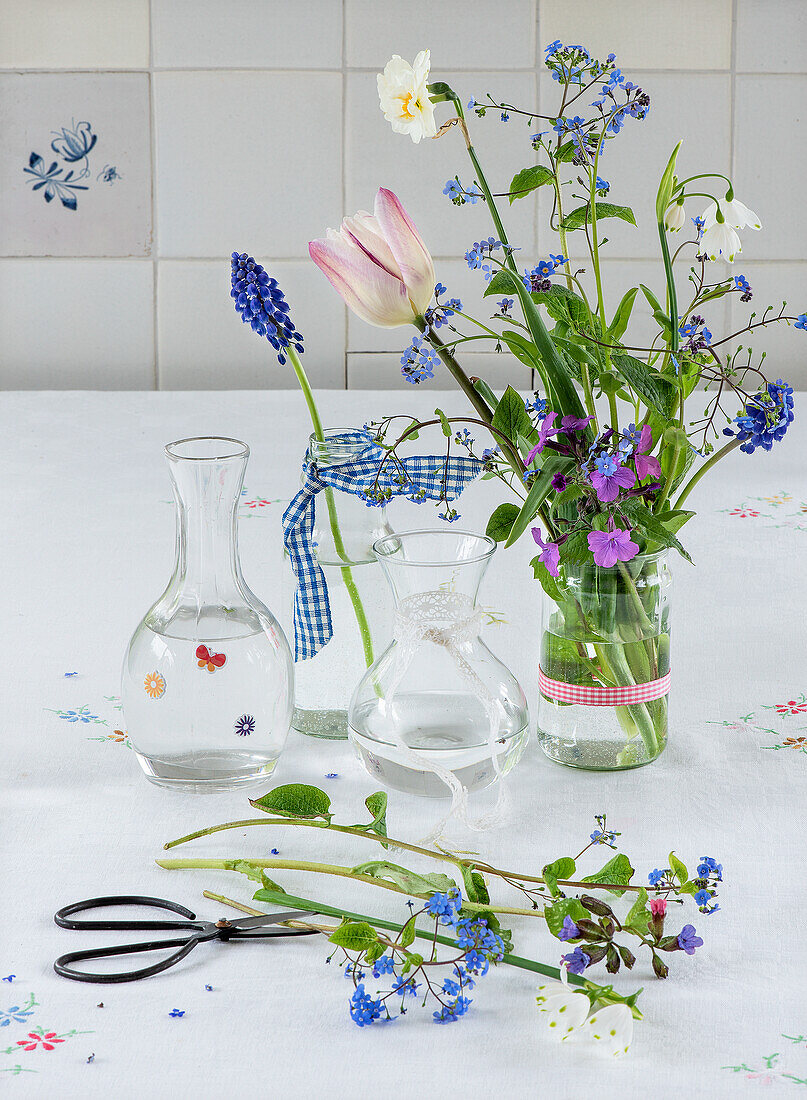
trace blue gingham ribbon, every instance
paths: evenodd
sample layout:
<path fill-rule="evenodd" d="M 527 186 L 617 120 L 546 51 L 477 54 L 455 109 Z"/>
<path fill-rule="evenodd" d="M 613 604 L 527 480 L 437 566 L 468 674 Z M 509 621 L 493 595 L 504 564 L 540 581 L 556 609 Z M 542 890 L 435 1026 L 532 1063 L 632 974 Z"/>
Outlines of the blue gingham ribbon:
<path fill-rule="evenodd" d="M 388 460 L 379 476 L 379 466 L 384 453 L 367 432 L 351 431 L 329 440 L 334 443 L 366 440 L 367 445 L 357 460 L 337 465 L 319 466 L 309 461 L 304 463 L 305 482 L 300 492 L 293 498 L 282 517 L 285 547 L 289 555 L 296 582 L 294 606 L 295 660 L 300 661 L 313 657 L 330 641 L 333 632 L 327 582 L 312 545 L 316 496 L 326 487 L 363 498 L 376 487 L 395 496 L 404 496 L 419 503 L 425 500 L 455 499 L 485 468 L 481 461 L 468 457 L 414 456 L 398 461 Z"/>

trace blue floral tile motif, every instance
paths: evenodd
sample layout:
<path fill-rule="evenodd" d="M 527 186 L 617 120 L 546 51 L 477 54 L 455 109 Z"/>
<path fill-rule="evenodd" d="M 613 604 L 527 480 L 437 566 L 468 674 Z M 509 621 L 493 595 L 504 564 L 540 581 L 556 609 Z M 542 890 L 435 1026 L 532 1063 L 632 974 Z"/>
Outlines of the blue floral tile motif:
<path fill-rule="evenodd" d="M 240 736 L 247 736 L 253 733 L 255 729 L 255 720 L 253 716 L 247 714 L 243 714 L 236 721 L 234 725 L 234 732 Z"/>
<path fill-rule="evenodd" d="M 85 120 L 77 123 L 74 118 L 70 127 L 64 126 L 59 130 L 52 130 L 51 150 L 67 165 L 75 165 L 69 171 L 54 160 L 46 170 L 44 157 L 32 150 L 29 159 L 29 166 L 22 171 L 33 176 L 38 181 L 33 184 L 33 191 L 41 190 L 47 203 L 58 197 L 63 207 L 74 212 L 77 208 L 77 190 L 89 190 L 89 185 L 77 182 L 91 177 L 89 155 L 97 143 L 98 137 L 92 130 L 91 124 Z M 108 164 L 96 175 L 96 180 L 110 183 L 122 178 L 115 167 Z"/>
<path fill-rule="evenodd" d="M 54 197 L 58 197 L 65 208 L 73 211 L 77 210 L 77 197 L 75 192 L 79 190 L 88 190 L 87 185 L 82 185 L 72 179 L 75 173 L 72 169 L 60 179 L 64 169 L 59 167 L 55 160 L 46 171 L 43 157 L 35 152 L 31 152 L 29 160 L 29 167 L 23 169 L 24 172 L 30 174 L 40 181 L 33 184 L 34 191 L 44 188 L 44 197 L 46 202 L 50 203 Z"/>
<path fill-rule="evenodd" d="M 97 142 L 97 135 L 93 134 L 90 123 L 84 121 L 77 124 L 73 119 L 72 129 L 64 127 L 59 131 L 52 131 L 55 138 L 51 143 L 51 149 L 67 163 L 71 164 L 83 161 L 84 166 L 77 178 L 81 179 L 90 174 L 88 158 L 89 153 Z"/>

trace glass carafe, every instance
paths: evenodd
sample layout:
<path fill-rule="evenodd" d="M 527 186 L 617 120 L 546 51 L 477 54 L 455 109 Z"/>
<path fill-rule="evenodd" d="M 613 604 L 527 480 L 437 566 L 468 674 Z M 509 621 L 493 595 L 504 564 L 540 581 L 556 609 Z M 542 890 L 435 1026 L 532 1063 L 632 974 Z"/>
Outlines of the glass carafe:
<path fill-rule="evenodd" d="M 347 739 L 348 730 L 348 706 L 355 683 L 389 641 L 393 601 L 372 549 L 375 541 L 391 532 L 384 507 L 369 507 L 356 496 L 328 489 L 317 495 L 312 543 L 327 581 L 333 631 L 332 640 L 313 657 L 295 662 L 295 706 L 292 725 L 300 733 L 327 739 Z M 306 460 L 320 466 L 339 465 L 360 460 L 371 439 L 357 437 L 357 431 L 337 428 L 324 430 L 324 441 L 311 434 Z M 294 584 L 289 562 L 284 569 L 288 591 L 284 604 L 284 618 L 292 637 Z"/>
<path fill-rule="evenodd" d="M 293 702 L 293 662 L 285 635 L 271 612 L 248 588 L 242 576 L 237 544 L 237 508 L 250 448 L 240 441 L 222 438 L 193 438 L 171 443 L 166 448 L 177 510 L 176 566 L 167 588 L 134 632 L 125 656 L 122 680 L 122 699 L 129 737 L 148 779 L 165 787 L 218 790 L 265 780 L 272 773 L 289 732 Z"/>
<path fill-rule="evenodd" d="M 430 530 L 387 536 L 373 547 L 395 598 L 394 639 L 360 681 L 350 705 L 350 737 L 368 771 L 387 786 L 415 794 L 440 797 L 481 789 L 493 783 L 519 760 L 528 736 L 528 712 L 524 692 L 515 678 L 480 639 L 482 616 L 477 606 L 477 591 L 497 545 L 491 538 L 453 530 Z"/>

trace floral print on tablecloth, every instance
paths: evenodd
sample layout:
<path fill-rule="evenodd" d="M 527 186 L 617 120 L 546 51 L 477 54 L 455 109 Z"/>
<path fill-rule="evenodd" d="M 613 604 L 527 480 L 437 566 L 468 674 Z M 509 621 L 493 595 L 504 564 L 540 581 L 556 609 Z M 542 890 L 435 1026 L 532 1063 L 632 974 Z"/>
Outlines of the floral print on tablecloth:
<path fill-rule="evenodd" d="M 761 497 L 749 497 L 729 508 L 720 510 L 732 518 L 760 522 L 765 526 L 770 527 L 807 531 L 807 501 L 800 500 L 787 491 L 783 490 L 773 495 Z"/>
<path fill-rule="evenodd" d="M 753 730 L 762 735 L 760 741 L 768 740 L 767 744 L 760 743 L 760 748 L 773 751 L 788 750 L 807 755 L 807 694 L 802 692 L 789 699 L 783 699 L 779 702 L 761 705 L 758 709 L 733 720 L 711 721 L 707 723 L 721 726 L 730 730 Z M 773 725 L 765 724 L 772 721 Z"/>

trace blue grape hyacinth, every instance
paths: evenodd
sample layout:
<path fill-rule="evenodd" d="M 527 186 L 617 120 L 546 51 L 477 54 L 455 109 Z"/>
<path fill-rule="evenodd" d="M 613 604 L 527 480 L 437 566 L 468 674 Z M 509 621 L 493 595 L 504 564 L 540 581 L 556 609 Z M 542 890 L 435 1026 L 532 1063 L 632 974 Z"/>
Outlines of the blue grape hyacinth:
<path fill-rule="evenodd" d="M 293 347 L 298 353 L 303 353 L 303 338 L 296 328 L 290 316 L 290 308 L 276 279 L 269 276 L 265 269 L 246 253 L 234 253 L 231 258 L 231 296 L 235 302 L 235 308 L 244 323 L 249 323 L 254 331 L 268 340 L 275 350 L 280 364 L 285 366 L 286 360 L 285 350 Z"/>

